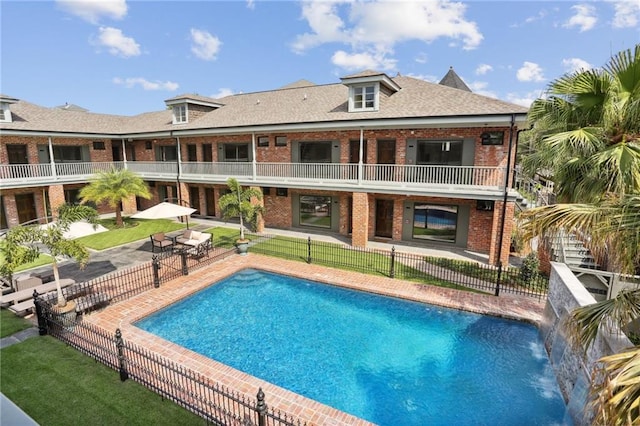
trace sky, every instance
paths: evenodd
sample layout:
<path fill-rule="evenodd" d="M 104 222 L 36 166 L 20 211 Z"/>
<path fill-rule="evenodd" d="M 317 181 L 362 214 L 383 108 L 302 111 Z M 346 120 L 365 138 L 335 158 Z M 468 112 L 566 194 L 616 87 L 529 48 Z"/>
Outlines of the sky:
<path fill-rule="evenodd" d="M 473 92 L 526 106 L 543 94 L 549 83 L 566 73 L 605 66 L 612 55 L 640 44 L 640 0 L 564 1 L 407 1 L 377 0 L 270 1 L 252 0 L 218 1 L 76 0 L 22 1 L 0 0 L 0 93 L 46 107 L 74 104 L 94 112 L 129 116 L 165 109 L 164 100 L 187 93 L 219 98 L 232 94 L 273 90 L 302 79 L 318 84 L 338 84 L 341 78 L 367 69 L 386 72 L 391 78 L 399 74 L 438 83 L 452 66 Z"/>

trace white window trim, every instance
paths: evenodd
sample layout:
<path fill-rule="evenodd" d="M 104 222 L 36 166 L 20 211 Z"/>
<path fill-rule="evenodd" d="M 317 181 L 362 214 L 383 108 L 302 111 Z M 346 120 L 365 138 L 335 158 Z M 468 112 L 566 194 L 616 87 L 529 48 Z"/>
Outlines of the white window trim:
<path fill-rule="evenodd" d="M 174 105 L 172 109 L 173 117 L 173 124 L 181 124 L 188 123 L 189 114 L 188 105 L 186 104 L 182 104 L 178 105 Z M 176 109 L 179 108 L 183 108 L 184 106 L 185 112 L 185 119 L 183 120 L 179 120 L 180 117 L 176 114 Z"/>
<path fill-rule="evenodd" d="M 378 81 L 374 83 L 369 83 L 354 85 L 350 86 L 349 95 L 349 112 L 379 111 L 379 101 L 380 85 Z M 374 107 L 366 107 L 356 108 L 354 100 L 355 96 L 355 89 L 365 88 L 373 86 L 374 90 Z"/>
<path fill-rule="evenodd" d="M 3 102 L 1 103 L 0 104 L 0 108 L 3 112 L 3 117 L 0 117 L 0 122 L 12 122 L 12 117 L 9 105 L 9 103 Z"/>

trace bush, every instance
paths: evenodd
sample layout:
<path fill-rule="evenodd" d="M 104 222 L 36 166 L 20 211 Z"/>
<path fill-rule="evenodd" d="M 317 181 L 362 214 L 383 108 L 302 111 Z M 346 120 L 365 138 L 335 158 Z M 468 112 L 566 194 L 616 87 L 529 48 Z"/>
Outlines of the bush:
<path fill-rule="evenodd" d="M 540 262 L 538 258 L 536 253 L 529 253 L 524 259 L 520 271 L 520 278 L 524 283 L 528 283 L 535 279 L 539 276 L 540 272 L 539 268 L 540 266 Z"/>

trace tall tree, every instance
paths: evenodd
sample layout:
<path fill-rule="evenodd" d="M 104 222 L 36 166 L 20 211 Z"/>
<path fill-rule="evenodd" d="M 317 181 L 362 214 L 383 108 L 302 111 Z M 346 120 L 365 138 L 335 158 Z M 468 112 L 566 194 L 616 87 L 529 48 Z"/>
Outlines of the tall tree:
<path fill-rule="evenodd" d="M 105 202 L 111 207 L 115 209 L 116 225 L 119 227 L 123 226 L 123 221 L 120 206 L 121 202 L 133 195 L 148 199 L 152 197 L 148 186 L 140 176 L 127 169 L 122 169 L 112 168 L 111 170 L 97 173 L 88 185 L 81 189 L 80 194 L 83 203 L 92 202 L 99 204 Z"/>
<path fill-rule="evenodd" d="M 262 199 L 262 195 L 261 191 L 253 188 L 243 188 L 235 178 L 228 178 L 227 183 L 230 192 L 219 198 L 219 206 L 223 216 L 226 219 L 238 217 L 240 221 L 240 241 L 245 241 L 244 228 L 245 223 L 254 225 L 258 215 L 264 213 L 264 207 L 254 202 Z"/>
<path fill-rule="evenodd" d="M 540 172 L 552 177 L 559 197 L 563 202 L 596 202 L 612 195 L 617 196 L 637 192 L 640 187 L 640 44 L 633 49 L 623 51 L 612 57 L 608 64 L 601 69 L 583 70 L 564 75 L 551 83 L 548 88 L 546 97 L 536 100 L 530 110 L 529 119 L 532 124 L 529 151 L 522 161 L 523 168 L 531 172 Z"/>
<path fill-rule="evenodd" d="M 52 256 L 52 265 L 57 292 L 57 303 L 59 307 L 65 307 L 67 302 L 62 293 L 60 283 L 58 263 L 57 259 L 61 256 L 73 258 L 81 267 L 85 266 L 89 259 L 89 253 L 85 246 L 78 241 L 65 238 L 64 233 L 68 231 L 72 223 L 83 220 L 95 224 L 98 217 L 96 210 L 91 207 L 83 205 L 72 206 L 65 204 L 60 207 L 55 221 L 45 226 L 39 225 L 18 226 L 10 229 L 1 244 L 2 250 L 6 260 L 0 268 L 3 275 L 11 276 L 18 266 L 34 261 L 43 250 Z"/>

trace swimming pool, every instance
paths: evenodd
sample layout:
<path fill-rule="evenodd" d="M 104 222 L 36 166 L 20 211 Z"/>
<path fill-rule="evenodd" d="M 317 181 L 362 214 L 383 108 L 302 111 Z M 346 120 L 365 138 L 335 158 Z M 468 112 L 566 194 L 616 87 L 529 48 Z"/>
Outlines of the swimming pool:
<path fill-rule="evenodd" d="M 565 407 L 536 328 L 527 324 L 363 293 L 254 270 L 244 270 L 188 298 L 136 323 L 138 327 L 211 358 L 290 390 L 381 425 L 472 424 L 512 425 L 531 424 L 562 424 Z"/>

